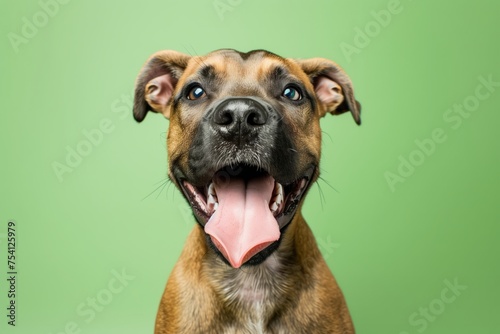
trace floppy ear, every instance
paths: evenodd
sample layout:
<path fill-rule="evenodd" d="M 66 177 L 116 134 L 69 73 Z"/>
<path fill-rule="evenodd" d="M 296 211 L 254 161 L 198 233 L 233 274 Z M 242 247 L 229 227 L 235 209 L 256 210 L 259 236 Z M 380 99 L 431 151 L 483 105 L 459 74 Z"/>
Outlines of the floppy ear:
<path fill-rule="evenodd" d="M 137 122 L 141 122 L 145 118 L 148 111 L 151 110 L 155 112 L 162 113 L 166 118 L 170 118 L 170 111 L 169 102 L 176 85 L 179 79 L 186 67 L 191 57 L 182 53 L 170 50 L 164 50 L 154 54 L 146 61 L 139 74 L 136 81 L 133 112 L 134 117 Z"/>
<path fill-rule="evenodd" d="M 296 60 L 308 77 L 313 85 L 318 99 L 322 107 L 321 116 L 323 116 L 328 112 L 335 115 L 350 111 L 356 123 L 360 126 L 361 122 L 360 116 L 361 108 L 360 103 L 355 99 L 351 80 L 341 67 L 332 61 L 322 58 L 312 58 L 310 59 L 304 59 Z"/>

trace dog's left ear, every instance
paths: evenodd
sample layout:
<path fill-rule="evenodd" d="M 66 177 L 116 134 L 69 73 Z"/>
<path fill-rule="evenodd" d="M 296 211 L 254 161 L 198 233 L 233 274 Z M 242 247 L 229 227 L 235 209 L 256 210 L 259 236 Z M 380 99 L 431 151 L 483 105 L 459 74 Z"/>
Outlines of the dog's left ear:
<path fill-rule="evenodd" d="M 341 67 L 332 61 L 322 58 L 313 58 L 309 59 L 297 59 L 296 61 L 309 78 L 314 87 L 317 98 L 321 105 L 321 116 L 323 116 L 328 112 L 335 115 L 350 111 L 356 123 L 360 126 L 361 122 L 360 114 L 361 110 L 361 106 L 354 96 L 353 86 L 351 81 L 347 74 L 343 71 Z"/>

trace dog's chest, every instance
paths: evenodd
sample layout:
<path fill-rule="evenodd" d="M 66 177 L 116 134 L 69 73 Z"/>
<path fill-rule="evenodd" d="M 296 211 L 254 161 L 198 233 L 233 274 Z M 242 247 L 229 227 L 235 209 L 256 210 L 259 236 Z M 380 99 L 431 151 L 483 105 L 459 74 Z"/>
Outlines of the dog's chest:
<path fill-rule="evenodd" d="M 230 333 L 242 333 L 265 334 L 265 324 L 267 311 L 270 307 L 269 298 L 269 290 L 261 286 L 251 278 L 246 278 L 232 283 L 226 290 L 226 301 L 234 305 L 235 315 L 238 320 L 236 325 L 232 325 L 227 332 Z"/>
<path fill-rule="evenodd" d="M 233 311 L 235 316 L 238 320 L 236 325 L 232 325 L 227 331 L 227 333 L 242 333 L 263 334 L 267 333 L 266 329 L 269 316 L 275 310 L 279 297 L 276 287 L 280 276 L 276 275 L 278 263 L 268 260 L 259 267 L 253 268 L 245 268 L 222 283 L 222 293 L 225 301 Z"/>

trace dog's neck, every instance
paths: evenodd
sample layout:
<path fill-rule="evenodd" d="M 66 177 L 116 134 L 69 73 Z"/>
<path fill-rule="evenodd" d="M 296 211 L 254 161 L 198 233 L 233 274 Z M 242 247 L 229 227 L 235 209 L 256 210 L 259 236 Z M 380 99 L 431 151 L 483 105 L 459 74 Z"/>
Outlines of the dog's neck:
<path fill-rule="evenodd" d="M 292 300 L 297 300 L 298 291 L 303 291 L 300 287 L 311 282 L 308 276 L 310 268 L 306 267 L 309 259 L 314 262 L 312 257 L 320 254 L 309 249 L 305 252 L 296 250 L 302 245 L 311 243 L 304 243 L 304 240 L 297 240 L 287 237 L 302 234 L 292 233 L 291 229 L 309 229 L 300 215 L 291 225 L 285 235 L 278 249 L 259 265 L 247 265 L 237 269 L 230 267 L 214 254 L 206 254 L 211 258 L 210 265 L 205 266 L 206 277 L 210 278 L 210 285 L 227 309 L 235 313 L 234 316 L 251 325 L 265 324 L 271 321 L 272 316 L 284 308 Z M 302 258 L 306 253 L 309 258 Z M 256 328 L 252 333 L 259 333 Z M 312 237 L 311 233 L 305 233 Z"/>
<path fill-rule="evenodd" d="M 226 266 L 224 269 L 218 268 L 213 268 L 216 276 L 223 276 L 224 280 L 215 280 L 213 286 L 214 288 L 223 299 L 225 303 L 232 304 L 240 304 L 244 307 L 247 307 L 258 304 L 263 304 L 278 299 L 282 293 L 281 289 L 276 289 L 276 287 L 286 283 L 290 276 L 286 270 L 283 260 L 276 250 L 275 254 L 270 255 L 262 264 L 251 266 L 245 266 L 238 269 L 234 269 Z"/>
<path fill-rule="evenodd" d="M 227 313 L 246 329 L 248 333 L 263 333 L 271 320 L 273 314 L 280 310 L 283 302 L 290 299 L 297 290 L 293 289 L 295 278 L 289 273 L 297 271 L 291 270 L 277 250 L 259 265 L 247 266 L 237 269 L 232 268 L 221 261 L 221 266 L 206 268 L 211 272 L 205 276 L 211 278 L 210 284 Z"/>

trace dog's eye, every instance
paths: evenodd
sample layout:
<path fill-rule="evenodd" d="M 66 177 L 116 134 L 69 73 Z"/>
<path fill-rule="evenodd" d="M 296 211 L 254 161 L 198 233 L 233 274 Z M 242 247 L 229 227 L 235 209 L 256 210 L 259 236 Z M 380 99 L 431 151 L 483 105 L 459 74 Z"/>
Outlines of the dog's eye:
<path fill-rule="evenodd" d="M 191 100 L 196 100 L 206 95 L 206 94 L 203 88 L 197 85 L 193 87 L 192 87 L 189 92 L 187 96 L 188 99 Z"/>
<path fill-rule="evenodd" d="M 296 88 L 290 87 L 288 87 L 284 90 L 282 95 L 288 99 L 293 101 L 297 101 L 302 99 L 301 93 Z"/>

